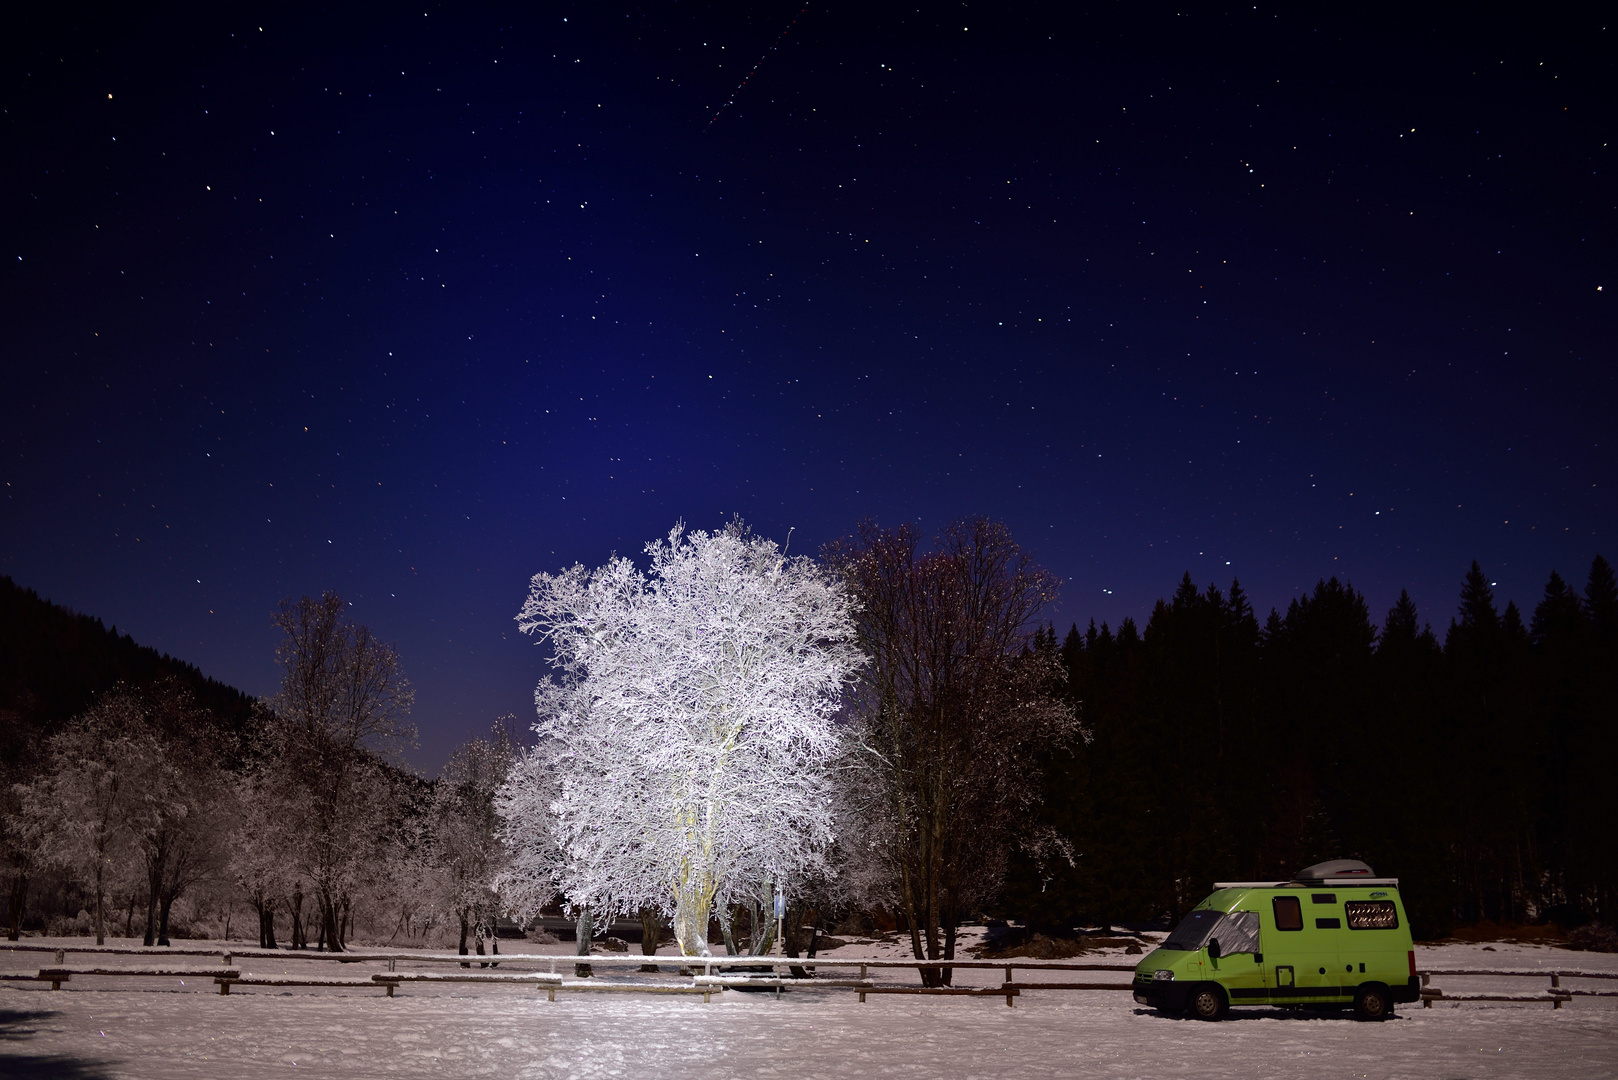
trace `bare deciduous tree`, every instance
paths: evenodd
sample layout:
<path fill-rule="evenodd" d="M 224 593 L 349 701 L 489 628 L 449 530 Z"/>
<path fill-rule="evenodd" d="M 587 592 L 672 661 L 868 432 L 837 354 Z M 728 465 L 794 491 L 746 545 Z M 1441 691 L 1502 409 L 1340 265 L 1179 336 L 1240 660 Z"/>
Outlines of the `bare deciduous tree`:
<path fill-rule="evenodd" d="M 919 532 L 907 524 L 888 531 L 866 523 L 856 537 L 827 547 L 826 556 L 860 602 L 857 639 L 868 661 L 855 709 L 858 750 L 850 764 L 868 831 L 856 856 L 878 862 L 908 924 L 913 954 L 919 959 L 954 959 L 956 926 L 998 890 L 1011 846 L 1026 835 L 1041 788 L 1033 747 L 1072 737 L 1081 730 L 1071 710 L 1051 691 L 1060 679 L 1059 662 L 1050 650 L 1027 650 L 1030 622 L 1060 584 L 1015 543 L 1005 525 L 979 518 L 960 521 L 943 530 L 933 551 L 922 552 Z M 924 981 L 949 980 L 946 970 L 924 973 Z"/>
<path fill-rule="evenodd" d="M 322 946 L 342 950 L 345 920 L 366 852 L 382 828 L 390 788 L 370 749 L 414 735 L 406 720 L 415 694 L 402 672 L 397 651 L 348 617 L 345 603 L 333 592 L 319 597 L 284 601 L 272 619 L 285 635 L 276 655 L 283 672 L 282 688 L 272 703 L 278 718 L 275 752 L 283 782 L 302 786 L 300 867 L 320 910 Z"/>

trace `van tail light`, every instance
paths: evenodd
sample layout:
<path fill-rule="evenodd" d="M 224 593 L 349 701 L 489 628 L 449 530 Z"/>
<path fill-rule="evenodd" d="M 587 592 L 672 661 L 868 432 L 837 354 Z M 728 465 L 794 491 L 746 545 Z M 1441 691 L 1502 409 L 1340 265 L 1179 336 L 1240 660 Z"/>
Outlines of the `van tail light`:
<path fill-rule="evenodd" d="M 1417 976 L 1416 960 L 1414 951 L 1410 949 L 1407 953 L 1409 968 L 1409 973 L 1411 977 Z"/>

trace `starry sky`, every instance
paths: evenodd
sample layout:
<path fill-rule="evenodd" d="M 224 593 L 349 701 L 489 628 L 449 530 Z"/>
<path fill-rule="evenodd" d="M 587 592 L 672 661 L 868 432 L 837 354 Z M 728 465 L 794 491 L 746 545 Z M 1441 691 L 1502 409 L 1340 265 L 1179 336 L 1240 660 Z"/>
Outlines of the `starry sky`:
<path fill-rule="evenodd" d="M 1617 558 L 1615 478 L 1614 61 L 1618 48 L 1602 18 L 1529 9 L 1463 20 L 1402 10 L 1039 5 L 789 3 L 665 4 L 263 7 L 180 15 L 35 4 L 2 16 L 0 79 L 0 573 L 255 694 L 275 689 L 273 609 L 279 598 L 336 589 L 400 654 L 417 689 L 415 766 L 434 773 L 452 746 L 508 712 L 527 717 L 544 656 L 514 628 L 530 574 L 638 551 L 677 521 L 713 529 L 734 514 L 806 554 L 867 518 L 934 529 L 966 513 L 1000 517 L 1065 583 L 1053 622 L 1142 620 L 1187 570 L 1201 586 L 1238 576 L 1262 614 L 1333 574 L 1352 581 L 1379 619 L 1404 587 L 1441 633 L 1474 557 L 1506 598 L 1531 608 L 1553 568 L 1581 583 L 1594 554 Z"/>

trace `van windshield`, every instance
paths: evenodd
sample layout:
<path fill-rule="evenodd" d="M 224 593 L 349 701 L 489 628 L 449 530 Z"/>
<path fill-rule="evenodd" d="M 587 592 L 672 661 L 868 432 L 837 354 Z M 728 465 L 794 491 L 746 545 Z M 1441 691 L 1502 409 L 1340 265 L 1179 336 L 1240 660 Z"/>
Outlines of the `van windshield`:
<path fill-rule="evenodd" d="M 1223 913 L 1210 910 L 1195 910 L 1189 913 L 1162 944 L 1159 948 L 1177 951 L 1194 951 L 1200 949 L 1223 918 Z"/>
<path fill-rule="evenodd" d="M 1213 937 L 1218 936 L 1223 954 L 1250 953 L 1258 951 L 1259 922 L 1256 913 L 1243 911 L 1226 914 L 1215 911 L 1200 910 L 1191 912 L 1159 948 L 1180 951 L 1194 951 L 1200 949 Z"/>

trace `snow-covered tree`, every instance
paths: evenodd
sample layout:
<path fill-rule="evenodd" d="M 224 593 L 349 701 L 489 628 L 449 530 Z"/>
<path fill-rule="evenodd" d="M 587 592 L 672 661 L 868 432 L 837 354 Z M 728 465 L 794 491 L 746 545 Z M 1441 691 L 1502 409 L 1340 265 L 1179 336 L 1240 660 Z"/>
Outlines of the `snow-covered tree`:
<path fill-rule="evenodd" d="M 441 901 L 459 922 L 459 952 L 464 955 L 468 953 L 468 932 L 476 931 L 478 952 L 498 913 L 498 899 L 492 887 L 505 853 L 498 836 L 499 819 L 495 809 L 495 795 L 511 771 L 514 749 L 505 728 L 497 725 L 489 738 L 473 739 L 455 749 L 434 787 L 428 823 L 431 863 L 442 888 Z"/>
<path fill-rule="evenodd" d="M 145 768 L 153 748 L 141 701 L 135 693 L 121 685 L 103 694 L 89 710 L 49 741 L 46 772 L 20 793 L 28 816 L 42 825 L 42 857 L 65 870 L 93 896 L 93 926 L 98 945 L 105 943 L 106 900 L 110 879 L 117 873 L 131 843 L 128 820 L 137 790 L 133 781 Z"/>
<path fill-rule="evenodd" d="M 145 689 L 141 695 L 144 723 L 138 732 L 132 732 L 129 754 L 136 764 L 126 824 L 139 852 L 146 879 L 145 945 L 168 945 L 169 914 L 176 899 L 212 875 L 223 860 L 223 841 L 231 826 L 231 800 L 221 759 L 219 739 L 188 688 L 168 677 Z"/>
<path fill-rule="evenodd" d="M 275 932 L 275 915 L 280 904 L 290 898 L 294 882 L 289 854 L 299 839 L 289 827 L 295 816 L 295 809 L 288 800 L 286 786 L 278 781 L 269 764 L 260 764 L 240 782 L 236 791 L 238 814 L 235 828 L 228 837 L 229 876 L 253 908 L 258 918 L 260 948 L 278 948 Z"/>
<path fill-rule="evenodd" d="M 574 909 L 630 914 L 652 905 L 670 914 L 682 954 L 705 956 L 712 906 L 770 897 L 817 868 L 832 837 L 830 766 L 841 750 L 834 714 L 858 662 L 848 593 L 811 560 L 787 554 L 738 522 L 712 534 L 675 527 L 666 540 L 646 545 L 651 569 L 643 573 L 628 558 L 534 577 L 518 625 L 551 646 L 557 677 L 543 679 L 536 692 L 538 746 L 523 756 L 499 800 L 514 858 L 501 884 L 515 901 L 559 888 Z"/>

